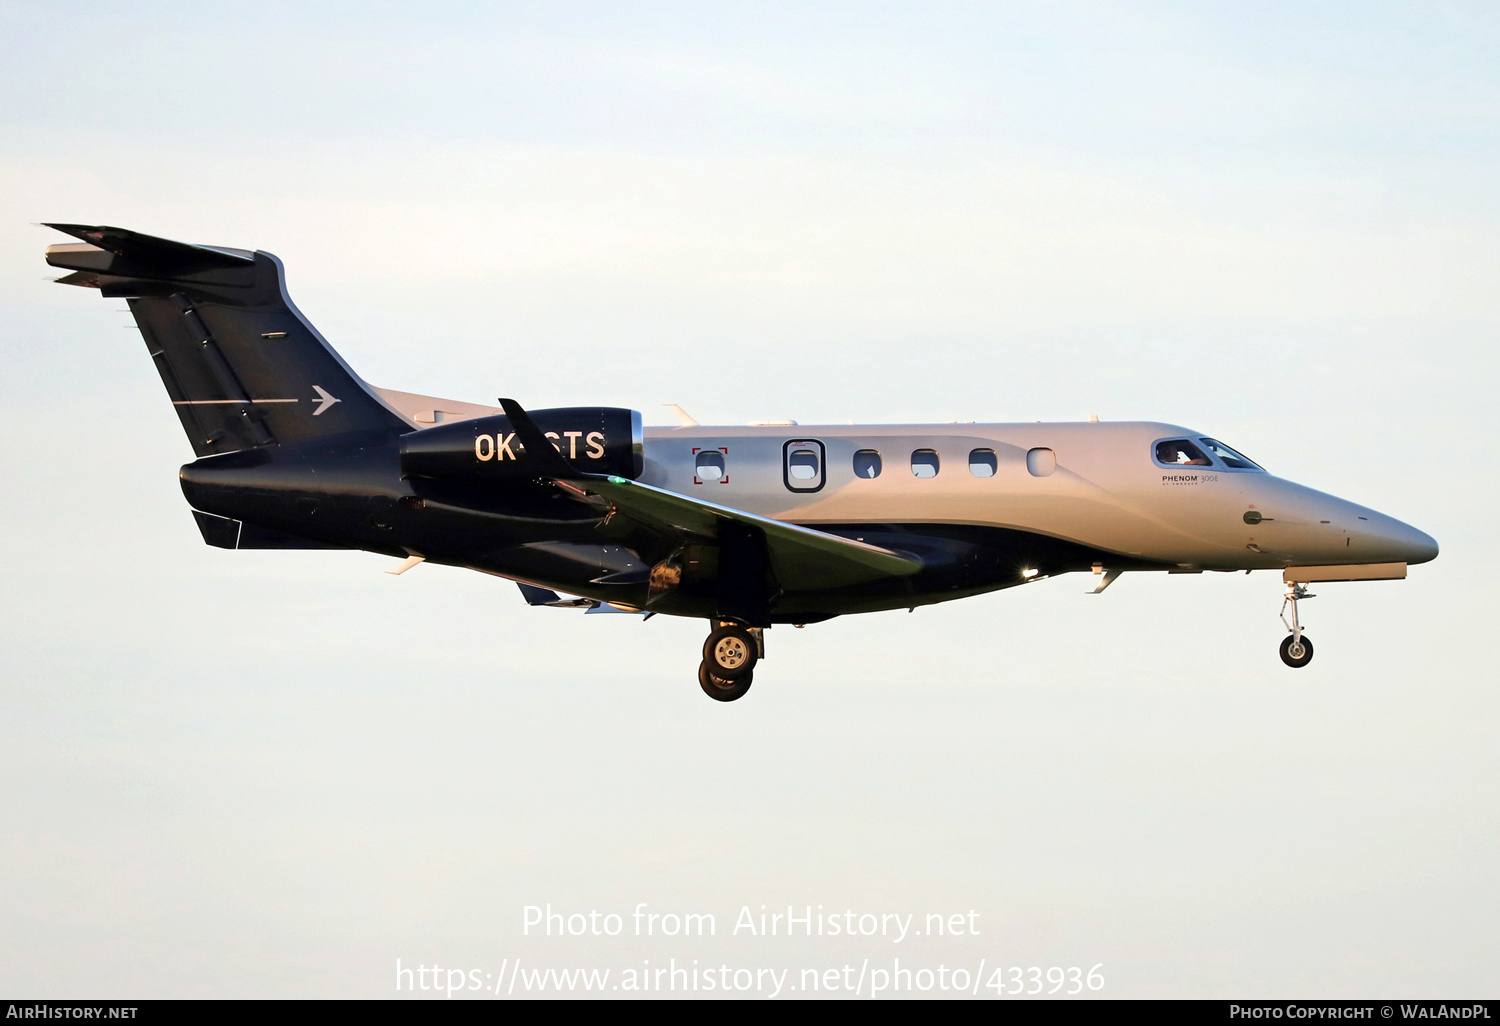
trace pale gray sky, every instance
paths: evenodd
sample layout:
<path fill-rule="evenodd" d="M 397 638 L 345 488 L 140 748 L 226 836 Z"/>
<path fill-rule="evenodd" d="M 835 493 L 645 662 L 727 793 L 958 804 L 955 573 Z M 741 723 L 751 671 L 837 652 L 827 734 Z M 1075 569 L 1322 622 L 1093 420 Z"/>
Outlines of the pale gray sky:
<path fill-rule="evenodd" d="M 1497 989 L 1497 733 L 1488 512 L 1497 502 L 1493 401 L 1500 302 L 1500 17 L 1491 5 L 851 4 L 142 4 L 94 9 L 11 3 L 0 38 L 0 391 L 6 413 L 0 529 L 10 540 L 0 616 L 0 991 L 48 996 L 386 996 L 402 964 L 626 967 L 671 959 L 818 968 L 900 956 L 905 964 L 1104 965 L 1106 996 L 1494 995 Z M 702 624 L 527 609 L 509 583 L 436 566 L 388 578 L 389 560 L 363 554 L 221 552 L 201 544 L 174 476 L 191 454 L 121 303 L 49 284 L 40 220 L 82 221 L 279 254 L 302 309 L 368 381 L 479 402 L 510 394 L 527 404 L 683 405 L 703 422 L 1144 419 L 1200 426 L 1283 475 L 1399 516 L 1437 537 L 1444 554 L 1400 584 L 1327 585 L 1304 610 L 1319 656 L 1303 673 L 1279 664 L 1276 576 L 1128 576 L 1098 599 L 1071 577 L 961 603 L 774 631 L 753 693 L 730 707 L 707 701 L 693 682 Z M 915 913 L 979 910 L 982 936 L 888 943 L 724 937 L 742 904 Z M 714 912 L 722 935 L 707 942 L 522 938 L 522 905 Z"/>

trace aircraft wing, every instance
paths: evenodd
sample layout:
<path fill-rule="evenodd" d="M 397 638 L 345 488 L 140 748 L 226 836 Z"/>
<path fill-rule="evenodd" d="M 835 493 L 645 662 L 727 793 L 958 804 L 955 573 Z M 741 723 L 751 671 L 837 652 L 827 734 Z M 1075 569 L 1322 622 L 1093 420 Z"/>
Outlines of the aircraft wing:
<path fill-rule="evenodd" d="M 781 587 L 791 590 L 825 590 L 857 585 L 884 577 L 912 575 L 923 567 L 920 559 L 876 546 L 703 501 L 624 478 L 579 473 L 557 451 L 516 401 L 501 397 L 500 402 L 520 438 L 525 458 L 536 472 L 573 493 L 574 498 L 611 511 L 610 518 L 623 516 L 653 533 L 682 541 L 718 542 L 720 526 L 727 522 L 751 528 L 763 535 L 771 569 Z"/>
<path fill-rule="evenodd" d="M 923 567 L 918 558 L 846 538 L 703 501 L 627 479 L 613 477 L 559 478 L 560 484 L 606 501 L 617 515 L 623 515 L 661 533 L 681 537 L 685 541 L 715 541 L 721 524 L 730 521 L 762 532 L 772 570 L 782 587 L 793 590 L 821 590 L 855 585 L 883 577 L 912 575 Z"/>

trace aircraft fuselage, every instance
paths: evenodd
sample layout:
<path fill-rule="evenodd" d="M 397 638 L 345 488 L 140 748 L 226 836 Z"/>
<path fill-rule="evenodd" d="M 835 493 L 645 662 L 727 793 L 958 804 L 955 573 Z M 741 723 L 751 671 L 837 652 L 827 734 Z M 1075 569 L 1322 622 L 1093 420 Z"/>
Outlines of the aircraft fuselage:
<path fill-rule="evenodd" d="M 847 613 L 923 605 L 1027 583 L 1066 572 L 1248 570 L 1331 564 L 1422 562 L 1437 554 L 1430 537 L 1386 515 L 1255 469 L 1236 469 L 1213 457 L 1207 465 L 1163 464 L 1153 459 L 1154 446 L 1166 439 L 1203 439 L 1203 435 L 1172 424 L 1096 423 L 655 428 L 643 431 L 641 484 L 918 556 L 923 568 L 914 575 L 842 589 L 783 591 L 768 603 L 766 622 L 807 622 Z M 619 605 L 646 609 L 648 568 L 669 554 L 611 543 L 604 517 L 554 494 L 530 489 L 494 491 L 403 478 L 391 439 L 350 437 L 337 444 L 248 450 L 207 458 L 182 469 L 184 492 L 194 508 L 302 538 L 464 566 Z M 710 591 L 687 589 L 651 603 L 656 611 L 686 615 L 727 615 Z"/>

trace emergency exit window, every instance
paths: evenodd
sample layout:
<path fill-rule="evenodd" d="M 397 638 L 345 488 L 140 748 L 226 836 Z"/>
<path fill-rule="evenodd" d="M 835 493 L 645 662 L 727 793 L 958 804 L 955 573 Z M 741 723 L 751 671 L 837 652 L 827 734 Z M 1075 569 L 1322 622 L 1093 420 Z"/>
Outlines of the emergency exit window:
<path fill-rule="evenodd" d="M 695 475 L 700 483 L 723 482 L 726 477 L 726 464 L 724 452 L 716 449 L 701 450 L 696 456 L 695 467 Z"/>
<path fill-rule="evenodd" d="M 801 492 L 819 491 L 824 485 L 824 448 L 821 442 L 814 440 L 792 440 L 784 445 L 784 481 L 789 490 Z"/>

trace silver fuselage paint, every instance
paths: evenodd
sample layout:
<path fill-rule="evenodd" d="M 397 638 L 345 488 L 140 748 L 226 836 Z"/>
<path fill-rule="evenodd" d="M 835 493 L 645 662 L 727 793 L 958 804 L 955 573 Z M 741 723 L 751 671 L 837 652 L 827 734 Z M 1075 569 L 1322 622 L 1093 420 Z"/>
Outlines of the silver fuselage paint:
<path fill-rule="evenodd" d="M 1428 561 L 1437 555 L 1437 544 L 1422 531 L 1373 510 L 1259 470 L 1231 469 L 1215 458 L 1212 466 L 1163 466 L 1153 460 L 1153 443 L 1168 438 L 1202 439 L 1204 433 L 1161 422 L 1079 423 L 647 428 L 642 482 L 745 511 L 806 526 L 876 524 L 951 524 L 1009 528 L 1070 541 L 1087 547 L 1191 569 L 1220 570 L 1277 569 L 1288 566 Z M 822 488 L 795 492 L 786 473 L 786 445 L 795 441 L 817 441 L 825 453 Z M 698 451 L 721 449 L 726 470 L 722 480 L 704 480 L 695 473 Z M 883 466 L 877 478 L 856 477 L 852 459 L 861 449 L 878 451 Z M 910 464 L 914 450 L 936 451 L 940 469 L 934 477 L 917 477 Z M 1028 469 L 1027 453 L 1036 448 L 1055 452 L 1055 472 L 1038 477 Z M 970 452 L 979 448 L 994 451 L 996 466 L 992 477 L 971 474 Z M 1260 513 L 1260 523 L 1246 523 L 1246 512 Z"/>

